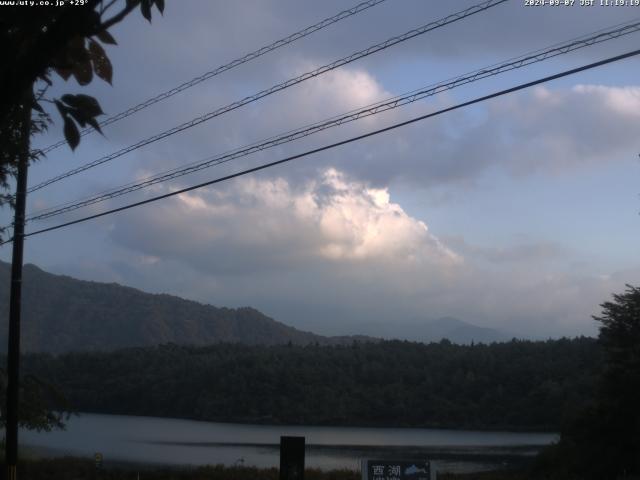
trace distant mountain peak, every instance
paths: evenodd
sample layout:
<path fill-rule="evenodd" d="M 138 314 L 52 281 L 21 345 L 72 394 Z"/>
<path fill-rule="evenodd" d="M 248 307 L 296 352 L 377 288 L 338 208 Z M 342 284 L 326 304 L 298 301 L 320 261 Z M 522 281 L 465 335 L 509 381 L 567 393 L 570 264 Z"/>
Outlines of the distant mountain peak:
<path fill-rule="evenodd" d="M 434 320 L 428 320 L 427 323 L 433 326 L 444 326 L 451 327 L 468 326 L 472 325 L 454 317 L 448 316 L 444 316 L 446 317 L 441 317 Z"/>
<path fill-rule="evenodd" d="M 434 319 L 425 318 L 419 320 L 415 319 L 404 323 L 381 323 L 371 326 L 369 333 L 386 339 L 396 339 L 420 342 L 438 342 L 444 338 L 454 343 L 462 344 L 477 343 L 489 343 L 509 340 L 508 335 L 496 329 L 478 326 L 450 316 L 445 316 Z"/>

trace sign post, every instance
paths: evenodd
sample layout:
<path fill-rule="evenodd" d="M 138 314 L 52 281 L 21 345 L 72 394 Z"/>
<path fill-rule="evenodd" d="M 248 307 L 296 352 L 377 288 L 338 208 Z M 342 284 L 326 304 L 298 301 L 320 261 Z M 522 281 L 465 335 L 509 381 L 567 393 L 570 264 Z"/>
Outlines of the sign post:
<path fill-rule="evenodd" d="M 280 480 L 304 480 L 305 448 L 305 437 L 282 436 L 280 439 Z"/>

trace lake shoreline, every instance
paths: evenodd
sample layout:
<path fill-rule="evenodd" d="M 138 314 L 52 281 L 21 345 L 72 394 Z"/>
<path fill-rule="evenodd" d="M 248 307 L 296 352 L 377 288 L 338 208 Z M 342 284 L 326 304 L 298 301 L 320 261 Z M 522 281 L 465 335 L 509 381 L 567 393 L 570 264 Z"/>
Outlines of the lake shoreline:
<path fill-rule="evenodd" d="M 138 418 L 145 418 L 188 421 L 232 425 L 252 425 L 278 427 L 284 428 L 293 427 L 328 428 L 352 428 L 375 429 L 412 430 L 420 429 L 459 432 L 469 432 L 467 431 L 490 433 L 539 434 L 549 434 L 558 435 L 557 429 L 551 428 L 546 429 L 519 427 L 511 425 L 495 426 L 464 425 L 456 427 L 433 424 L 399 425 L 390 423 L 368 424 L 355 422 L 347 423 L 301 423 L 269 421 L 265 419 L 227 419 L 223 420 L 213 419 L 205 419 L 193 417 L 145 415 L 90 411 L 70 412 L 70 416 L 83 415 L 99 415 Z"/>
<path fill-rule="evenodd" d="M 20 434 L 21 443 L 39 451 L 41 456 L 52 458 L 66 456 L 90 458 L 99 451 L 107 462 L 186 466 L 194 467 L 215 464 L 230 466 L 238 464 L 260 468 L 270 468 L 279 465 L 279 446 L 281 435 L 306 437 L 306 466 L 327 471 L 341 469 L 358 470 L 361 459 L 372 458 L 413 459 L 422 458 L 436 461 L 448 472 L 470 472 L 521 465 L 531 460 L 545 446 L 557 440 L 555 435 L 451 430 L 343 427 L 275 426 L 216 423 L 151 417 L 85 414 L 70 417 L 66 430 L 43 433 L 24 431 Z"/>

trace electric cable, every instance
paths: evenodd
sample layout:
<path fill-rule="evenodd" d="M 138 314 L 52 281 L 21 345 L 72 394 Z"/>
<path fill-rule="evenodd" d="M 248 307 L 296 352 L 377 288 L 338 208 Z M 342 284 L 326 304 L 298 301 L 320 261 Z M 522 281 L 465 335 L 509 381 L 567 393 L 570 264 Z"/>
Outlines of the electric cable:
<path fill-rule="evenodd" d="M 226 64 L 219 66 L 214 69 L 144 101 L 98 123 L 101 128 L 128 117 L 152 105 L 168 98 L 218 75 L 257 58 L 265 54 L 287 45 L 349 17 L 357 14 L 381 3 L 387 0 L 368 0 L 338 13 L 319 22 L 236 59 Z M 67 143 L 67 140 L 61 140 L 40 150 L 45 154 Z M 80 131 L 80 136 L 84 136 L 94 131 L 90 126 Z"/>
<path fill-rule="evenodd" d="M 635 56 L 640 54 L 639 49 L 558 73 L 502 90 L 439 110 L 360 135 L 271 162 L 195 185 L 109 210 L 31 232 L 24 234 L 25 238 L 52 231 L 130 209 L 201 188 L 236 178 L 301 158 L 328 150 L 383 133 L 459 109 L 554 80 L 615 62 Z M 2 245 L 11 242 L 12 238 L 0 243 Z"/>
<path fill-rule="evenodd" d="M 404 33 L 335 61 L 311 71 L 290 79 L 254 94 L 205 114 L 165 131 L 147 138 L 136 143 L 86 164 L 49 179 L 29 188 L 27 192 L 31 193 L 52 184 L 122 156 L 150 144 L 200 124 L 297 84 L 318 76 L 342 66 L 418 36 L 504 3 L 509 0 L 488 0 L 481 3 Z"/>
<path fill-rule="evenodd" d="M 182 166 L 81 199 L 54 206 L 29 214 L 25 221 L 42 220 L 127 194 L 141 189 L 231 161 L 244 156 L 293 141 L 319 132 L 324 130 L 413 103 L 417 101 L 460 86 L 536 63 L 583 48 L 617 38 L 640 30 L 640 21 L 610 30 L 604 31 L 583 39 L 566 42 L 545 50 L 541 49 L 531 54 L 526 54 L 503 63 L 490 66 L 389 99 L 327 119 L 317 123 L 299 128 L 249 145 Z"/>

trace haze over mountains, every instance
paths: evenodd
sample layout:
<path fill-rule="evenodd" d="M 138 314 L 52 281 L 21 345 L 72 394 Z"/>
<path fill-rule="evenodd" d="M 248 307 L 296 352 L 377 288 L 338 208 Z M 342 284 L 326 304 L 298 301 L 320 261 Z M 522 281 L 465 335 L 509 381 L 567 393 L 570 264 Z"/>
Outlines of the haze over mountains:
<path fill-rule="evenodd" d="M 459 344 L 500 342 L 509 340 L 514 337 L 495 329 L 477 326 L 452 317 L 443 317 L 433 320 L 418 321 L 417 320 L 399 323 L 382 323 L 371 325 L 369 332 L 375 336 L 388 339 L 403 339 L 420 342 L 436 342 L 444 338 Z"/>
<path fill-rule="evenodd" d="M 78 280 L 67 276 L 50 274 L 29 263 L 24 269 L 22 337 L 23 351 L 59 353 L 82 350 L 111 350 L 124 347 L 148 346 L 169 343 L 196 345 L 206 345 L 220 342 L 271 345 L 290 343 L 304 345 L 315 342 L 321 345 L 350 343 L 354 341 L 375 341 L 377 338 L 360 335 L 328 337 L 290 327 L 248 307 L 235 309 L 206 305 L 167 294 L 149 294 L 136 289 L 119 285 Z M 445 337 L 456 343 L 503 341 L 507 337 L 495 330 L 478 327 L 453 318 L 444 318 L 434 321 L 402 325 L 373 325 L 372 329 L 378 337 L 408 339 L 414 341 L 437 341 Z M 0 350 L 6 351 L 10 267 L 8 263 L 0 262 Z"/>

